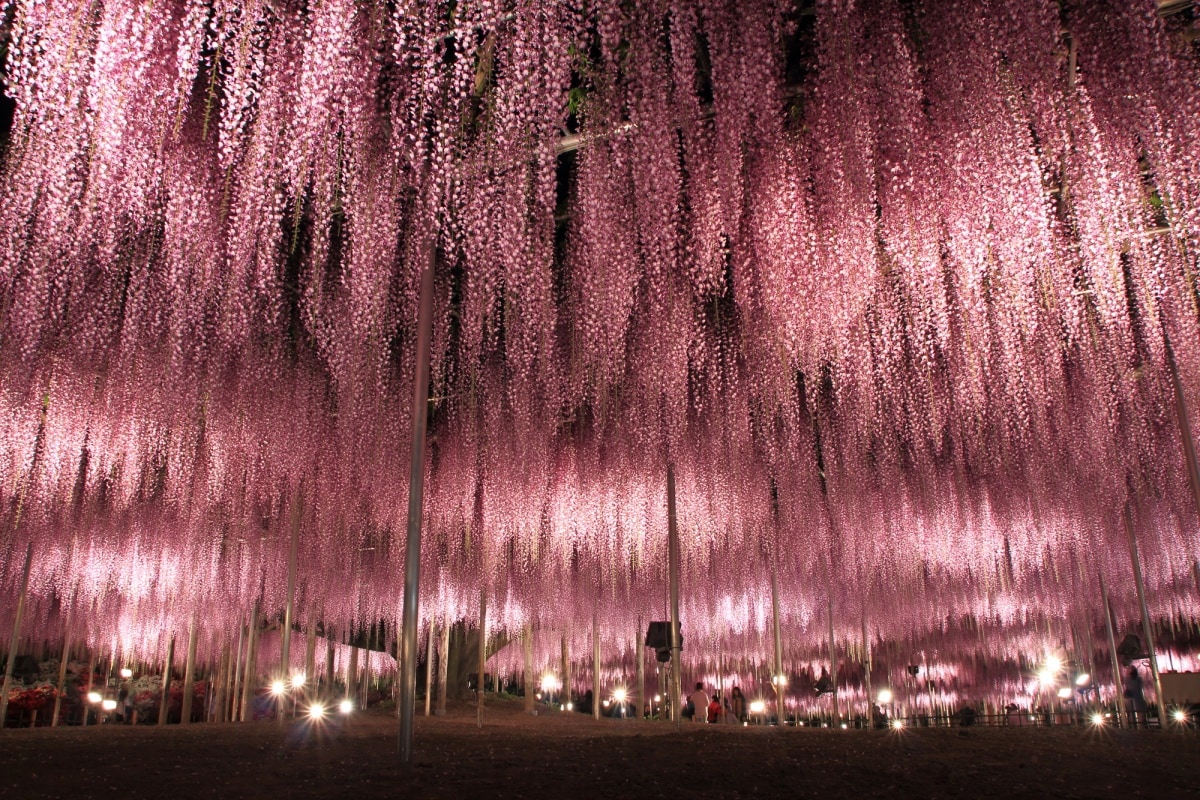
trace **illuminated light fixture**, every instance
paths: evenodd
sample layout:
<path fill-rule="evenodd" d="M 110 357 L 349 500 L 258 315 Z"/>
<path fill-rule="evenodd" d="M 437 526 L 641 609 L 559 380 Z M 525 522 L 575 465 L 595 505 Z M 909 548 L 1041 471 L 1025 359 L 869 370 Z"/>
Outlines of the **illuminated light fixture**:
<path fill-rule="evenodd" d="M 553 691 L 557 688 L 558 682 L 555 676 L 550 673 L 546 673 L 541 680 L 541 688 L 542 692 L 549 693 Z"/>
<path fill-rule="evenodd" d="M 654 702 L 661 702 L 661 695 L 656 694 L 654 697 Z"/>
<path fill-rule="evenodd" d="M 602 702 L 603 707 L 607 708 L 610 704 L 610 700 L 606 699 Z"/>
<path fill-rule="evenodd" d="M 104 711 L 108 711 L 110 712 L 116 709 L 117 705 L 116 700 L 112 699 L 105 699 L 102 703 L 102 707 Z"/>
<path fill-rule="evenodd" d="M 1053 656 L 1047 658 L 1044 669 L 1057 673 L 1062 669 L 1062 660 Z"/>
<path fill-rule="evenodd" d="M 125 679 L 131 678 L 133 674 L 132 670 L 128 668 L 122 668 L 120 671 L 120 676 Z"/>
<path fill-rule="evenodd" d="M 1075 680 L 1075 684 L 1080 687 L 1088 685 L 1090 682 L 1090 674 L 1086 673 L 1081 673 Z"/>
<path fill-rule="evenodd" d="M 291 684 L 294 689 L 300 689 L 305 685 L 306 677 L 304 673 L 295 673 L 291 679 Z"/>
<path fill-rule="evenodd" d="M 1182 709 L 1177 709 L 1172 712 L 1172 716 L 1174 720 L 1178 723 L 1183 723 L 1187 721 L 1187 713 Z"/>
<path fill-rule="evenodd" d="M 345 714 L 349 714 L 353 711 L 354 707 L 353 701 L 349 699 L 343 699 L 339 704 L 338 708 L 340 713 Z"/>
<path fill-rule="evenodd" d="M 848 725 L 847 723 L 843 723 L 840 725 L 841 729 L 845 730 L 848 729 Z"/>
<path fill-rule="evenodd" d="M 785 675 L 780 674 L 772 677 L 772 683 L 777 686 L 785 686 L 787 683 L 787 679 Z"/>
<path fill-rule="evenodd" d="M 1063 686 L 1059 689 L 1057 693 L 1058 698 L 1065 700 L 1070 698 L 1072 695 L 1072 690 L 1068 687 Z"/>
<path fill-rule="evenodd" d="M 614 701 L 618 703 L 625 703 L 628 695 L 626 689 L 622 688 L 617 688 L 613 694 Z"/>
<path fill-rule="evenodd" d="M 100 703 L 103 699 L 100 693 L 95 691 L 87 692 L 87 698 L 90 703 Z"/>
<path fill-rule="evenodd" d="M 893 694 L 890 689 L 885 688 L 880 691 L 878 695 L 878 700 L 880 703 L 887 704 L 892 702 Z"/>
<path fill-rule="evenodd" d="M 285 683 L 281 680 L 274 680 L 270 686 L 270 690 L 273 695 L 278 696 L 284 693 L 285 689 Z"/>
<path fill-rule="evenodd" d="M 1047 668 L 1040 671 L 1037 676 L 1039 683 L 1043 686 L 1050 686 L 1054 684 L 1056 679 L 1056 675 L 1055 672 Z"/>
<path fill-rule="evenodd" d="M 749 709 L 752 714 L 761 714 L 765 712 L 765 702 L 759 700 L 751 702 Z"/>
<path fill-rule="evenodd" d="M 1091 721 L 1093 725 L 1097 726 L 1101 726 L 1105 725 L 1106 721 L 1105 716 L 1099 713 L 1095 713 L 1091 715 Z"/>
<path fill-rule="evenodd" d="M 313 703 L 308 710 L 309 717 L 313 719 L 322 719 L 325 715 L 325 708 L 323 704 L 319 703 Z"/>
<path fill-rule="evenodd" d="M 904 720 L 900 719 L 895 719 L 891 721 L 891 727 L 896 730 L 902 729 L 904 726 Z"/>
<path fill-rule="evenodd" d="M 566 705 L 566 710 L 573 710 L 573 703 L 569 701 Z"/>

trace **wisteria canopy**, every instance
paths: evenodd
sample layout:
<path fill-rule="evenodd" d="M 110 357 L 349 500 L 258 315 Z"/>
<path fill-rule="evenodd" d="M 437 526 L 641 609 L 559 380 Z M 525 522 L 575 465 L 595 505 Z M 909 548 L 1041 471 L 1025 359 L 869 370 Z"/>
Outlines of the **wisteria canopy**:
<path fill-rule="evenodd" d="M 26 626 L 60 642 L 69 619 L 90 644 L 149 661 L 198 619 L 202 657 L 259 605 L 269 616 L 284 607 L 291 531 L 298 530 L 296 621 L 339 631 L 400 616 L 419 279 L 433 249 L 435 297 L 421 573 L 421 625 L 475 618 L 482 591 L 497 629 L 538 631 L 538 663 L 551 663 L 565 634 L 582 656 L 598 621 L 608 670 L 630 663 L 639 620 L 665 619 L 667 601 L 666 464 L 677 474 L 685 661 L 767 658 L 771 639 L 771 572 L 776 569 L 787 663 L 824 660 L 830 606 L 839 649 L 861 647 L 861 632 L 905 661 L 922 658 L 965 671 L 1038 653 L 1101 623 L 1100 578 L 1124 621 L 1138 608 L 1123 515 L 1130 508 L 1153 616 L 1195 636 L 1200 529 L 1179 422 L 1200 408 L 1200 69 L 1191 5 L 1170 16 L 1142 0 L 0 0 L 0 67 L 6 95 L 0 202 L 0 624 L 11 626 L 27 543 L 34 547 Z"/>

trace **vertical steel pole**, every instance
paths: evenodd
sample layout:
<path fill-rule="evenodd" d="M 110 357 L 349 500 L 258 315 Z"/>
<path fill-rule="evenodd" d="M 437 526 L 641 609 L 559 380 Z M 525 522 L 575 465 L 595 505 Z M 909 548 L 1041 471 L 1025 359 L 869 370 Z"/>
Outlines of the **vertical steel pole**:
<path fill-rule="evenodd" d="M 158 724 L 163 725 L 167 724 L 169 705 L 169 693 L 173 659 L 175 642 L 174 635 L 169 642 L 164 664 L 162 686 L 161 685 L 159 712 Z"/>
<path fill-rule="evenodd" d="M 430 344 L 432 324 L 436 238 L 431 234 L 421 277 L 412 412 L 412 437 L 410 457 L 410 483 L 405 558 L 404 592 L 401 631 L 399 691 L 400 695 L 399 758 L 401 765 L 408 765 L 412 759 L 413 721 L 415 703 L 417 638 L 424 466 L 430 367 Z"/>
<path fill-rule="evenodd" d="M 674 466 L 672 462 L 667 463 L 668 545 L 670 596 L 670 643 L 671 647 L 670 714 L 671 719 L 679 728 L 682 719 L 680 706 L 682 701 L 681 665 L 681 653 L 679 607 L 680 556 L 676 512 L 676 500 Z"/>
<path fill-rule="evenodd" d="M 1182 382 L 1169 338 L 1163 331 L 1166 356 L 1174 394 L 1176 418 L 1182 442 L 1188 476 L 1196 513 L 1200 518 L 1200 463 L 1198 459 Z"/>
<path fill-rule="evenodd" d="M 533 634 L 531 624 L 525 623 L 522 638 L 524 677 L 524 711 L 532 715 L 535 711 L 535 677 L 533 673 L 533 655 L 532 642 Z"/>
<path fill-rule="evenodd" d="M 833 725 L 839 725 L 841 721 L 837 687 L 837 672 L 838 666 L 834 631 L 832 599 L 828 603 L 828 619 L 829 629 L 830 671 L 833 701 Z"/>
<path fill-rule="evenodd" d="M 777 718 L 781 727 L 784 723 L 785 715 L 785 698 L 786 684 L 783 679 L 781 625 L 780 618 L 778 588 L 777 557 L 773 552 L 771 566 L 772 620 L 774 653 L 773 666 L 771 681 L 776 693 L 777 709 Z"/>
<path fill-rule="evenodd" d="M 198 630 L 197 619 L 193 617 L 189 630 L 188 650 L 186 656 L 180 724 L 189 725 L 191 721 L 191 715 L 193 703 L 195 672 L 195 664 Z"/>
<path fill-rule="evenodd" d="M 436 622 L 431 617 L 427 639 L 427 651 L 425 685 L 425 693 L 424 716 L 428 718 L 431 714 L 432 700 L 432 680 L 434 664 L 435 645 L 437 630 Z"/>
<path fill-rule="evenodd" d="M 64 642 L 56 687 L 56 696 L 52 714 L 51 727 L 57 726 L 61 709 L 61 704 L 66 673 L 70 654 L 71 636 L 71 621 L 68 621 L 67 627 L 64 636 Z"/>
<path fill-rule="evenodd" d="M 645 687 L 645 654 L 643 634 L 643 619 L 639 613 L 638 618 L 636 635 L 634 641 L 634 651 L 637 662 L 636 694 L 635 719 L 643 720 L 643 716 L 646 698 Z"/>
<path fill-rule="evenodd" d="M 598 720 L 600 716 L 601 692 L 600 659 L 600 638 L 598 626 L 598 615 L 594 611 L 592 628 L 593 638 L 593 677 L 592 686 L 593 690 L 592 713 L 594 719 Z"/>
<path fill-rule="evenodd" d="M 0 727 L 2 727 L 6 718 L 12 681 L 14 672 L 21 628 L 27 599 L 33 547 L 31 540 L 27 547 L 12 634 L 9 643 L 9 649 L 2 690 L 0 694 Z"/>
<path fill-rule="evenodd" d="M 874 707 L 874 702 L 871 673 L 872 669 L 872 658 L 870 642 L 868 636 L 864 609 L 861 620 L 863 651 L 864 676 L 866 696 L 866 710 L 865 717 L 867 730 L 873 728 L 874 719 L 873 715 Z"/>
<path fill-rule="evenodd" d="M 485 699 L 485 676 L 487 657 L 487 600 L 486 591 L 481 589 L 480 595 L 479 618 L 479 646 L 477 696 L 477 726 L 482 728 L 482 716 Z"/>
<path fill-rule="evenodd" d="M 239 614 L 239 633 L 237 650 L 232 663 L 232 684 L 230 694 L 228 719 L 233 722 L 238 722 L 240 715 L 241 686 L 244 678 L 243 650 L 247 642 L 248 636 L 247 626 L 242 623 L 242 619 Z"/>
<path fill-rule="evenodd" d="M 571 684 L 569 655 L 567 635 L 564 630 L 561 645 L 562 680 L 561 701 L 561 705 L 564 710 L 571 702 Z"/>
<path fill-rule="evenodd" d="M 438 696 L 435 715 L 442 716 L 446 715 L 447 699 L 448 667 L 448 657 L 451 625 L 448 616 L 444 616 L 441 632 L 441 642 L 438 654 Z"/>
<path fill-rule="evenodd" d="M 1103 574 L 1099 574 L 1099 579 L 1104 609 L 1104 615 L 1113 675 L 1113 698 L 1116 706 L 1118 727 L 1125 727 L 1121 669 L 1116 646 L 1112 611 Z"/>
<path fill-rule="evenodd" d="M 1131 504 L 1127 501 L 1124 508 L 1124 523 L 1129 545 L 1139 604 L 1144 637 L 1154 683 L 1160 726 L 1165 727 L 1165 712 L 1161 680 L 1155 652 L 1155 646 L 1151 621 L 1148 608 L 1144 583 L 1132 519 Z M 1150 722 L 1147 711 L 1147 727 Z"/>
<path fill-rule="evenodd" d="M 280 678 L 286 682 L 290 680 L 291 668 L 291 635 L 295 617 L 294 609 L 298 543 L 299 531 L 301 526 L 303 497 L 301 488 L 297 488 L 293 500 L 291 512 L 291 525 L 288 563 L 287 594 L 282 636 Z M 282 709 L 284 704 L 281 704 L 280 720 L 283 718 Z"/>
<path fill-rule="evenodd" d="M 253 719 L 253 712 L 251 708 L 253 687 L 257 682 L 258 676 L 256 666 L 260 620 L 259 603 L 255 600 L 247 633 L 247 645 L 243 675 L 243 681 L 239 719 L 244 722 L 248 718 Z"/>

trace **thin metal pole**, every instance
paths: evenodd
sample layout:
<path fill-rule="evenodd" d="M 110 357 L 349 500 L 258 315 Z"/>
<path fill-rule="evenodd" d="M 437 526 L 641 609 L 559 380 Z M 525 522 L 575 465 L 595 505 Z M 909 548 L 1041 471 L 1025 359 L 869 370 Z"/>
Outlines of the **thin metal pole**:
<path fill-rule="evenodd" d="M 776 693 L 777 709 L 777 718 L 781 727 L 784 723 L 785 717 L 785 695 L 786 685 L 783 678 L 781 626 L 780 618 L 777 564 L 777 555 L 772 554 L 771 566 L 772 620 L 774 653 L 773 670 L 771 681 Z"/>
<path fill-rule="evenodd" d="M 87 670 L 87 679 L 85 691 L 85 701 L 83 704 L 83 727 L 87 727 L 90 711 L 90 701 L 86 700 L 87 695 L 91 693 L 93 686 L 96 662 L 98 657 L 97 653 L 94 649 L 91 653 Z M 86 638 L 84 644 L 86 649 L 87 644 Z"/>
<path fill-rule="evenodd" d="M 27 550 L 12 633 L 9 644 L 9 649 L 2 690 L 0 694 L 0 727 L 2 727 L 6 718 L 12 681 L 17 655 L 20 634 L 27 598 L 33 548 L 33 544 L 31 540 L 27 546 Z"/>
<path fill-rule="evenodd" d="M 434 662 L 435 645 L 437 629 L 436 623 L 431 617 L 427 641 L 427 652 L 426 665 L 425 688 L 424 716 L 428 718 L 431 714 L 432 698 L 432 681 Z"/>
<path fill-rule="evenodd" d="M 526 713 L 534 714 L 535 710 L 535 680 L 533 672 L 532 640 L 533 636 L 532 626 L 527 622 L 523 629 L 522 641 L 524 668 L 524 709 Z"/>
<path fill-rule="evenodd" d="M 438 654 L 438 697 L 435 715 L 442 716 L 446 715 L 447 699 L 448 667 L 448 656 L 451 624 L 448 616 L 443 619 L 441 631 L 441 643 Z"/>
<path fill-rule="evenodd" d="M 351 699 L 357 706 L 359 702 L 358 697 L 358 687 L 359 671 L 358 667 L 359 657 L 359 648 L 356 646 L 352 646 L 348 666 L 346 672 L 346 697 Z"/>
<path fill-rule="evenodd" d="M 280 678 L 285 681 L 289 681 L 291 669 L 291 636 L 295 613 L 294 609 L 297 562 L 297 553 L 299 533 L 301 527 L 303 498 L 302 489 L 297 488 L 292 502 L 290 540 L 288 561 L 287 596 L 282 636 Z M 280 720 L 283 720 L 283 708 L 285 704 L 280 703 Z"/>
<path fill-rule="evenodd" d="M 1104 615 L 1113 675 L 1114 692 L 1113 696 L 1116 706 L 1118 727 L 1125 727 L 1121 669 L 1117 652 L 1115 638 L 1112 611 L 1103 574 L 1099 574 L 1099 579 L 1104 609 Z"/>
<path fill-rule="evenodd" d="M 253 720 L 253 713 L 250 707 L 252 686 L 257 683 L 257 671 L 256 666 L 258 650 L 258 636 L 260 624 L 259 602 L 255 600 L 247 633 L 247 645 L 245 663 L 243 670 L 243 681 L 239 719 L 244 722 L 248 717 Z"/>
<path fill-rule="evenodd" d="M 314 691 L 317 683 L 315 667 L 316 641 L 315 612 L 310 609 L 307 625 L 307 635 L 305 659 L 305 691 Z"/>
<path fill-rule="evenodd" d="M 866 695 L 866 711 L 865 716 L 866 726 L 869 730 L 874 727 L 874 700 L 871 675 L 872 667 L 872 658 L 870 642 L 868 636 L 864 609 L 861 619 L 863 650 L 864 676 Z"/>
<path fill-rule="evenodd" d="M 56 687 L 56 696 L 51 719 L 51 727 L 56 727 L 58 723 L 60 712 L 68 661 L 69 661 L 71 640 L 71 621 L 68 621 L 67 627 L 64 636 L 64 641 L 57 682 Z"/>
<path fill-rule="evenodd" d="M 436 241 L 431 234 L 427 247 L 426 259 L 421 278 L 412 411 L 412 438 L 410 456 L 410 476 L 405 558 L 404 591 L 401 628 L 399 698 L 400 715 L 399 734 L 399 760 L 401 765 L 408 765 L 412 759 L 413 721 L 415 702 L 417 637 L 424 468 L 428 404 L 431 339 Z"/>
<path fill-rule="evenodd" d="M 486 652 L 487 640 L 487 600 L 486 591 L 481 589 L 480 595 L 479 618 L 479 648 L 477 694 L 477 726 L 482 728 L 482 716 L 485 699 L 485 675 L 487 656 Z"/>
<path fill-rule="evenodd" d="M 561 650 L 562 674 L 561 706 L 565 710 L 571 703 L 571 687 L 570 666 L 568 644 L 566 632 L 562 635 Z"/>
<path fill-rule="evenodd" d="M 636 710 L 635 719 L 643 720 L 646 696 L 645 689 L 645 654 L 643 634 L 643 617 L 639 614 L 637 620 L 637 628 L 634 643 L 634 651 L 637 662 Z"/>
<path fill-rule="evenodd" d="M 674 466 L 672 462 L 667 463 L 668 545 L 670 596 L 670 628 L 669 632 L 671 648 L 670 717 L 678 729 L 682 721 L 680 705 L 682 701 L 680 624 L 679 613 L 679 586 L 680 558 L 676 511 L 676 500 Z"/>
<path fill-rule="evenodd" d="M 1155 646 L 1151 621 L 1148 608 L 1144 583 L 1132 519 L 1131 504 L 1127 501 L 1124 508 L 1124 523 L 1128 539 L 1141 615 L 1142 626 L 1154 684 L 1160 726 L 1165 727 L 1165 711 L 1161 680 L 1155 652 Z M 1149 716 L 1147 711 L 1147 727 L 1149 723 Z"/>
<path fill-rule="evenodd" d="M 175 643 L 175 639 L 173 635 L 169 642 L 163 672 L 163 678 L 161 686 L 158 725 L 164 725 L 167 723 L 169 704 L 169 693 L 172 665 Z"/>
<path fill-rule="evenodd" d="M 828 620 L 829 630 L 830 672 L 833 702 L 833 721 L 835 725 L 840 724 L 841 720 L 837 688 L 837 671 L 838 667 L 836 647 L 834 633 L 832 599 L 828 603 Z"/>
<path fill-rule="evenodd" d="M 601 687 L 600 664 L 600 640 L 597 615 L 594 611 L 592 628 L 593 638 L 593 679 L 592 683 L 593 689 L 592 714 L 594 719 L 600 719 Z"/>
<path fill-rule="evenodd" d="M 194 616 L 190 624 L 188 647 L 186 658 L 182 700 L 180 725 L 190 725 L 193 702 L 195 671 L 195 660 L 197 644 L 198 628 L 197 621 Z"/>
<path fill-rule="evenodd" d="M 241 686 L 244 679 L 243 647 L 247 645 L 248 633 L 247 627 L 242 622 L 243 618 L 239 616 L 239 629 L 238 644 L 232 665 L 232 685 L 230 694 L 228 719 L 233 722 L 238 722 L 240 714 Z"/>

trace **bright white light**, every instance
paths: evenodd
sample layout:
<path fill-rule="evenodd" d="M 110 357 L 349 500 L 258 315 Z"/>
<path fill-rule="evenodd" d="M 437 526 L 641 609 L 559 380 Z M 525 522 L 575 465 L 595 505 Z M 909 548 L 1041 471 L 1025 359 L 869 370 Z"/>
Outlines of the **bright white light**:
<path fill-rule="evenodd" d="M 573 703 L 569 701 L 566 705 L 566 710 L 573 710 Z"/>
<path fill-rule="evenodd" d="M 353 711 L 354 705 L 352 700 L 348 699 L 343 699 L 339 704 L 339 712 L 343 714 L 349 714 Z"/>
<path fill-rule="evenodd" d="M 1055 683 L 1056 677 L 1055 672 L 1049 669 L 1044 669 L 1038 673 L 1038 681 L 1043 686 L 1051 686 Z"/>
<path fill-rule="evenodd" d="M 1062 669 L 1062 663 L 1060 659 L 1054 656 L 1051 656 L 1047 658 L 1044 669 L 1057 673 Z"/>
<path fill-rule="evenodd" d="M 613 697 L 614 701 L 618 703 L 625 703 L 628 695 L 626 689 L 622 688 L 618 688 L 614 690 Z"/>
<path fill-rule="evenodd" d="M 1063 686 L 1059 689 L 1057 693 L 1058 698 L 1065 700 L 1070 698 L 1072 695 L 1072 690 L 1068 687 Z"/>
<path fill-rule="evenodd" d="M 120 676 L 125 679 L 131 678 L 133 674 L 132 670 L 128 668 L 122 668 L 120 671 Z"/>
<path fill-rule="evenodd" d="M 108 711 L 112 711 L 116 709 L 117 704 L 116 700 L 112 699 L 105 699 L 102 703 L 103 710 Z"/>
<path fill-rule="evenodd" d="M 765 712 L 765 704 L 762 700 L 759 700 L 751 702 L 750 707 L 750 712 L 753 714 L 761 714 Z"/>
<path fill-rule="evenodd" d="M 1090 675 L 1087 673 L 1082 673 L 1075 679 L 1075 684 L 1080 687 L 1085 686 L 1090 682 Z"/>
<path fill-rule="evenodd" d="M 1177 709 L 1173 711 L 1172 715 L 1175 721 L 1179 723 L 1183 723 L 1187 721 L 1187 716 L 1186 712 L 1182 709 Z"/>
<path fill-rule="evenodd" d="M 885 688 L 879 692 L 878 699 L 879 702 L 885 704 L 892 702 L 893 694 L 891 690 Z"/>
<path fill-rule="evenodd" d="M 291 684 L 294 689 L 301 689 L 305 684 L 306 679 L 304 673 L 295 673 L 291 679 Z"/>
<path fill-rule="evenodd" d="M 772 683 L 777 686 L 783 686 L 787 684 L 787 679 L 785 675 L 780 674 L 772 677 Z"/>
<path fill-rule="evenodd" d="M 1104 715 L 1098 713 L 1094 713 L 1091 717 L 1091 721 L 1093 725 L 1100 726 L 1104 725 L 1106 721 Z"/>
<path fill-rule="evenodd" d="M 659 703 L 657 702 L 661 702 L 661 695 L 657 694 L 654 697 L 654 702 Z"/>
<path fill-rule="evenodd" d="M 900 719 L 893 719 L 891 722 L 891 727 L 898 730 L 904 727 L 904 720 Z"/>
<path fill-rule="evenodd" d="M 842 730 L 848 729 L 848 724 L 846 723 L 842 723 L 840 726 Z"/>
<path fill-rule="evenodd" d="M 313 703 L 309 708 L 308 713 L 311 719 L 322 719 L 325 715 L 325 709 L 322 703 Z"/>
<path fill-rule="evenodd" d="M 602 705 L 606 708 L 610 705 L 610 701 L 608 699 L 604 699 L 606 700 L 603 700 Z"/>
<path fill-rule="evenodd" d="M 277 696 L 283 694 L 285 690 L 285 683 L 281 680 L 274 680 L 271 685 L 270 690 L 272 694 Z"/>
<path fill-rule="evenodd" d="M 558 688 L 558 681 L 555 675 L 547 672 L 541 679 L 541 690 L 545 693 L 551 693 Z"/>
<path fill-rule="evenodd" d="M 94 704 L 102 701 L 102 695 L 98 692 L 92 691 L 87 693 L 87 698 L 89 702 Z"/>

